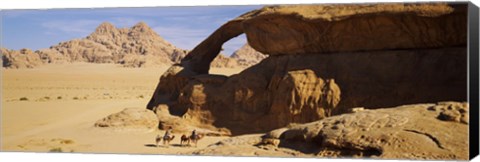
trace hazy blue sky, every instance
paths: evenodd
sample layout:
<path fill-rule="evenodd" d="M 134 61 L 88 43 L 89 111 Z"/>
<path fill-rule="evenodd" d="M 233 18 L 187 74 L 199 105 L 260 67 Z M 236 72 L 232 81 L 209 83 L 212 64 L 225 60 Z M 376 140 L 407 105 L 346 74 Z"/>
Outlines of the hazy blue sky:
<path fill-rule="evenodd" d="M 61 9 L 39 10 L 0 10 L 2 19 L 2 31 L 1 38 L 3 47 L 17 50 L 23 48 L 28 48 L 35 50 L 49 47 L 63 41 L 67 41 L 76 38 L 83 38 L 90 34 L 101 23 L 107 21 L 115 25 L 117 28 L 130 27 L 141 21 L 145 22 L 161 36 L 168 41 L 178 47 L 185 49 L 192 49 L 216 29 L 221 26 L 225 22 L 251 10 L 259 8 L 262 6 L 206 6 L 202 7 L 177 7 L 133 8 L 107 8 L 85 9 Z M 224 44 L 224 54 L 230 55 L 235 50 L 242 46 L 246 41 L 245 36 L 242 35 Z"/>

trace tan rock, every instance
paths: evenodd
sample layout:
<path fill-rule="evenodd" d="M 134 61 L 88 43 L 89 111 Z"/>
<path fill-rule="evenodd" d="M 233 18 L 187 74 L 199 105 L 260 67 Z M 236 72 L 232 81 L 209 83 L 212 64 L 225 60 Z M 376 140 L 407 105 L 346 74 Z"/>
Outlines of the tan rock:
<path fill-rule="evenodd" d="M 268 56 L 257 51 L 251 47 L 247 44 L 246 44 L 234 52 L 230 57 L 237 60 L 239 65 L 247 67 L 249 67 L 259 63 L 259 62 L 267 57 Z"/>
<path fill-rule="evenodd" d="M 278 147 L 280 143 L 280 140 L 279 139 L 269 138 L 263 138 L 261 142 L 258 144 L 263 145 L 271 145 L 275 147 Z"/>
<path fill-rule="evenodd" d="M 226 55 L 220 54 L 211 62 L 210 67 L 219 68 L 233 68 L 240 67 L 240 66 L 237 60 L 233 58 L 225 56 Z"/>
<path fill-rule="evenodd" d="M 462 5 L 450 5 L 443 3 L 403 4 L 398 3 L 372 5 L 368 4 L 324 5 L 296 5 L 265 7 L 241 16 L 237 19 L 244 19 L 242 26 L 251 46 L 260 52 L 271 55 L 296 54 L 304 54 L 309 53 L 322 54 L 336 52 L 346 52 L 380 50 L 397 49 L 428 48 L 462 45 L 466 45 L 466 7 Z M 442 25 L 445 23 L 453 25 Z"/>
<path fill-rule="evenodd" d="M 174 46 L 161 37 L 146 24 L 141 22 L 130 28 L 118 28 L 107 22 L 99 25 L 94 32 L 85 38 L 78 39 L 62 42 L 57 45 L 52 46 L 48 49 L 42 49 L 28 54 L 28 62 L 25 56 L 8 54 L 2 59 L 5 63 L 3 67 L 14 68 L 20 68 L 27 67 L 31 68 L 41 64 L 52 63 L 82 62 L 97 63 L 112 63 L 121 64 L 125 67 L 146 67 L 170 65 L 177 63 L 185 56 L 187 51 Z M 38 56 L 42 61 L 38 61 Z M 10 50 L 5 50 L 6 53 Z"/>
<path fill-rule="evenodd" d="M 231 130 L 233 134 L 260 132 L 283 127 L 292 122 L 304 123 L 318 120 L 327 116 L 326 110 L 331 110 L 332 115 L 348 112 L 350 107 L 364 107 L 365 109 L 392 106 L 410 103 L 421 103 L 445 100 L 461 101 L 466 100 L 466 69 L 458 65 L 463 64 L 466 59 L 466 48 L 444 48 L 439 49 L 384 51 L 349 53 L 334 55 L 315 55 L 270 57 L 238 74 L 213 83 L 202 83 L 207 80 L 201 81 L 193 78 L 198 75 L 185 68 L 180 68 L 183 74 L 178 76 L 170 73 L 164 73 L 172 81 L 160 81 L 159 85 L 165 92 L 156 91 L 149 108 L 162 103 L 171 103 L 179 100 L 178 95 L 171 96 L 166 99 L 167 94 L 188 94 L 189 97 L 184 98 L 171 107 L 172 114 L 182 116 L 190 109 L 198 107 L 203 111 L 209 111 L 209 123 L 218 123 L 218 127 L 225 127 Z M 325 80 L 335 79 L 329 87 Z M 215 77 L 210 75 L 203 74 L 204 78 Z M 194 101 L 190 96 L 196 96 Z M 199 102 L 200 96 L 203 100 Z"/>
<path fill-rule="evenodd" d="M 450 102 L 439 102 L 437 106 L 432 107 L 432 109 L 437 111 L 441 113 L 436 117 L 440 120 L 447 121 L 460 122 L 466 124 L 470 123 L 469 122 L 468 114 L 469 110 L 469 106 L 468 105 L 464 103 Z"/>
<path fill-rule="evenodd" d="M 256 156 L 268 156 L 323 157 L 346 157 L 369 158 L 408 159 L 451 160 L 468 160 L 468 125 L 454 122 L 445 122 L 437 119 L 438 112 L 429 110 L 430 107 L 442 105 L 438 104 L 417 104 L 359 112 L 330 117 L 317 121 L 276 130 L 272 132 L 284 131 L 279 139 L 277 147 L 272 148 L 264 147 L 270 142 L 274 143 L 268 135 L 273 132 L 266 133 L 257 145 L 252 141 L 258 140 L 262 135 L 239 136 L 230 138 L 209 147 L 193 152 L 202 155 L 222 155 L 243 156 L 247 153 L 252 153 Z M 237 152 L 227 152 L 234 148 L 238 148 Z M 311 140 L 305 140 L 305 136 L 312 136 Z M 455 103 L 465 108 L 465 103 Z"/>
<path fill-rule="evenodd" d="M 43 64 L 42 59 L 35 53 L 29 49 L 22 49 L 18 51 L 10 50 L 3 48 L 1 48 L 0 53 L 1 51 L 2 59 L 2 66 L 8 68 L 33 68 L 35 67 Z"/>
<path fill-rule="evenodd" d="M 179 82 L 160 81 L 158 87 L 176 87 L 167 92 L 156 90 L 147 108 L 152 109 L 159 104 L 169 104 L 172 115 L 182 116 L 198 122 L 228 128 L 234 134 L 253 133 L 276 129 L 292 123 L 304 123 L 347 112 L 352 107 L 379 108 L 414 103 L 436 102 L 445 100 L 466 101 L 466 68 L 462 66 L 466 64 L 466 43 L 464 27 L 466 18 L 465 5 L 449 5 L 441 3 L 419 4 L 331 5 L 288 6 L 268 7 L 250 12 L 224 24 L 190 52 L 181 62 L 182 74 L 178 76 Z M 224 42 L 245 32 L 250 45 L 257 50 L 270 55 L 259 63 L 235 75 L 209 83 L 194 78 L 201 75 L 208 80 L 214 80 L 215 76 L 207 74 L 212 62 L 218 55 Z M 369 28 L 345 28 L 360 23 L 365 19 L 372 20 Z M 174 81 L 177 76 L 167 71 L 170 80 Z M 431 27 L 432 34 L 426 35 L 423 30 Z M 414 23 L 399 21 L 404 19 L 411 19 Z M 392 36 L 400 34 L 398 41 L 394 40 Z M 336 37 L 326 37 L 335 33 Z M 439 31 L 447 37 L 438 35 Z M 420 37 L 425 40 L 418 43 Z M 311 140 L 310 134 L 305 140 Z M 316 42 L 313 37 L 322 41 Z"/>
<path fill-rule="evenodd" d="M 156 130 L 158 126 L 158 120 L 155 114 L 151 111 L 145 109 L 137 108 L 126 108 L 120 112 L 112 114 L 100 120 L 95 123 L 95 127 L 100 127 L 104 128 L 105 127 L 117 129 L 122 130 Z"/>
<path fill-rule="evenodd" d="M 224 24 L 190 52 L 182 62 L 183 66 L 193 69 L 198 73 L 208 73 L 210 63 L 220 51 L 223 43 L 243 33 L 247 36 L 248 44 L 259 52 L 270 55 L 301 54 L 327 54 L 337 52 L 351 52 L 385 50 L 411 49 L 462 46 L 466 46 L 466 5 L 458 4 L 432 3 L 412 4 L 391 3 L 387 4 L 363 5 L 356 4 L 340 5 L 301 5 L 271 6 L 249 12 Z"/>

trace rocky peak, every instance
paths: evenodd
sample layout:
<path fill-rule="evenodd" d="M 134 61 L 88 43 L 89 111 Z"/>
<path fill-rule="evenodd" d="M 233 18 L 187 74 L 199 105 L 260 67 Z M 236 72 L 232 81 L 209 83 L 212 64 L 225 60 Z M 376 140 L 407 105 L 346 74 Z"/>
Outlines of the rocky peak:
<path fill-rule="evenodd" d="M 2 49 L 2 53 L 11 53 L 5 62 L 13 62 L 10 64 L 5 64 L 4 67 L 18 68 L 27 67 L 32 67 L 46 63 L 82 62 L 105 63 L 116 63 L 121 64 L 126 67 L 138 67 L 164 65 L 169 65 L 180 62 L 180 60 L 184 58 L 188 51 L 176 47 L 164 39 L 144 22 L 140 22 L 129 28 L 116 28 L 112 23 L 104 22 L 97 27 L 95 31 L 85 38 L 80 38 L 60 43 L 49 48 L 33 52 L 33 51 L 24 49 L 17 51 L 11 52 L 6 49 Z M 244 65 L 236 59 L 222 55 L 212 63 L 212 66 L 220 68 L 232 68 Z M 25 55 L 36 54 L 35 59 L 32 55 L 28 60 L 36 60 L 37 62 L 32 62 L 26 66 L 19 62 L 24 62 L 28 58 L 16 59 L 19 54 Z M 38 57 L 42 59 L 36 59 Z"/>
<path fill-rule="evenodd" d="M 268 56 L 264 54 L 259 52 L 254 49 L 247 43 L 239 49 L 234 52 L 231 56 L 232 58 L 237 60 L 238 61 L 240 65 L 247 66 L 251 66 L 256 64 L 267 57 Z"/>
<path fill-rule="evenodd" d="M 144 22 L 142 21 L 138 23 L 131 28 L 132 31 L 149 32 L 152 32 L 153 30 Z"/>
<path fill-rule="evenodd" d="M 163 45 L 170 46 L 169 43 L 168 43 L 158 34 L 144 22 L 139 22 L 139 23 L 128 29 L 127 28 L 128 36 L 132 38 L 130 39 L 143 40 L 155 40 L 162 44 L 163 47 Z"/>
<path fill-rule="evenodd" d="M 112 24 L 108 22 L 103 22 L 103 23 L 99 25 L 96 29 L 94 33 L 101 34 L 110 33 L 117 30 L 115 26 Z"/>
<path fill-rule="evenodd" d="M 31 49 L 23 48 L 21 50 L 20 48 L 20 52 L 19 50 L 20 54 L 26 54 L 33 53 L 33 51 Z"/>

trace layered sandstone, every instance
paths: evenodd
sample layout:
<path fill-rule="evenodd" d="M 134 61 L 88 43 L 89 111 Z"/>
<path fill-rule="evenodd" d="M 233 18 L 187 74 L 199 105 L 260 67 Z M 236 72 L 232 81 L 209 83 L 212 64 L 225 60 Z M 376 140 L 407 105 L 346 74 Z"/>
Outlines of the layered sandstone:
<path fill-rule="evenodd" d="M 293 122 L 302 123 L 318 120 L 329 116 L 343 113 L 354 107 L 377 108 L 416 103 L 436 102 L 445 100 L 466 101 L 466 6 L 461 4 L 451 5 L 440 3 L 419 4 L 334 5 L 283 6 L 267 7 L 252 11 L 224 24 L 190 52 L 178 65 L 174 65 L 163 75 L 147 108 L 152 109 L 161 104 L 167 104 L 171 114 L 209 125 L 228 128 L 235 134 L 262 132 L 281 127 Z M 256 50 L 270 56 L 238 74 L 229 77 L 208 74 L 211 63 L 219 53 L 224 42 L 243 33 L 247 35 L 248 44 Z"/>

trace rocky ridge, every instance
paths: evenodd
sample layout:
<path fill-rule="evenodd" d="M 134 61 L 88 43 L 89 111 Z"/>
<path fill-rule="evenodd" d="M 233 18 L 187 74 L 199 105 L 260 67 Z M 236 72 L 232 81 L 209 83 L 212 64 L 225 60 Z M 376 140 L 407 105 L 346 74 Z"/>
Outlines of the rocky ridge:
<path fill-rule="evenodd" d="M 33 68 L 42 64 L 57 63 L 85 62 L 94 63 L 109 63 L 120 64 L 125 67 L 137 67 L 168 66 L 180 62 L 185 56 L 188 51 L 176 47 L 162 38 L 144 22 L 139 23 L 130 28 L 117 28 L 108 22 L 104 22 L 97 27 L 95 31 L 85 38 L 71 40 L 66 42 L 62 42 L 47 49 L 32 51 L 28 49 L 23 49 L 19 51 L 10 50 L 2 48 L 2 55 L 3 67 L 8 68 Z M 245 64 L 238 63 L 237 59 L 229 57 L 223 55 L 219 55 L 212 64 L 213 67 L 222 68 L 227 68 L 246 67 Z"/>

